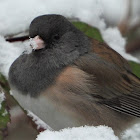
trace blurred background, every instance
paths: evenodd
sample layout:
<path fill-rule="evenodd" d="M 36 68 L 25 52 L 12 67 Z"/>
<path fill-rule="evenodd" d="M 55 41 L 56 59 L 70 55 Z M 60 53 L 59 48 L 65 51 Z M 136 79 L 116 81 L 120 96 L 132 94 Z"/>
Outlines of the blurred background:
<path fill-rule="evenodd" d="M 77 24 L 85 33 L 88 27 L 90 31 L 92 27 L 88 25 L 95 25 L 91 23 L 96 23 L 96 19 L 102 20 L 100 23 L 106 24 L 104 25 L 99 25 L 101 29 L 104 26 L 107 28 L 112 28 L 117 27 L 124 38 L 125 38 L 126 42 L 124 47 L 126 52 L 136 57 L 140 60 L 140 0 L 88 0 L 84 1 L 76 0 L 67 0 L 69 1 L 63 0 L 34 0 L 36 1 L 31 0 L 30 2 L 26 1 L 20 3 L 18 0 L 0 0 L 0 35 L 6 39 L 8 38 L 9 40 L 18 35 L 22 36 L 23 35 L 28 36 L 28 30 L 30 21 L 36 16 L 42 14 L 49 14 L 53 13 L 57 14 L 62 14 L 67 17 L 68 17 L 70 21 L 80 22 L 78 21 L 87 22 L 87 26 L 82 29 L 81 24 Z M 10 121 L 6 127 L 0 127 L 1 132 L 0 133 L 3 137 L 3 139 L 8 140 L 34 140 L 39 132 L 43 130 L 42 127 L 38 130 L 36 125 L 32 122 L 32 118 L 28 117 L 25 112 L 18 104 L 13 98 L 13 97 L 9 95 L 9 88 L 8 83 L 2 72 L 0 75 L 0 84 L 3 89 L 5 93 L 6 99 L 6 103 L 5 108 L 8 108 L 10 115 Z M 13 42 L 17 45 L 20 41 L 24 44 L 23 40 L 18 40 L 18 42 Z M 16 22 L 17 26 L 18 24 L 17 28 L 14 27 Z M 140 71 L 140 69 L 136 69 L 136 71 Z M 99 26 L 95 24 L 97 28 Z M 95 16 L 97 18 L 92 18 Z M 94 11 L 98 11 L 97 13 Z M 28 14 L 29 16 L 25 15 Z"/>

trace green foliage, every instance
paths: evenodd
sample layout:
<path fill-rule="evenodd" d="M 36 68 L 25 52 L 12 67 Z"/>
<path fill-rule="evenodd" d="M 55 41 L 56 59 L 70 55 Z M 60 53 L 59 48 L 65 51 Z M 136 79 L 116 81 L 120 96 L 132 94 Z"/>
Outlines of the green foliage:
<path fill-rule="evenodd" d="M 92 27 L 89 25 L 85 23 L 79 22 L 73 22 L 73 23 L 77 28 L 83 32 L 89 37 L 93 38 L 101 42 L 103 42 L 103 39 L 101 35 L 99 30 L 96 28 Z"/>
<path fill-rule="evenodd" d="M 7 111 L 6 106 L 6 102 L 4 101 L 1 103 L 0 101 L 1 106 L 0 111 L 0 140 L 4 139 L 3 138 L 1 129 L 2 130 L 5 129 L 7 125 L 7 124 L 10 120 L 10 116 L 8 112 Z M 9 89 L 8 84 L 7 86 L 7 81 L 6 80 L 2 74 L 0 74 L 0 82 L 4 89 L 4 90 L 8 91 Z M 0 87 L 0 91 L 1 93 L 1 89 Z"/>
<path fill-rule="evenodd" d="M 129 61 L 129 63 L 131 67 L 134 74 L 140 78 L 140 64 L 137 63 L 132 61 Z"/>
<path fill-rule="evenodd" d="M 0 140 L 4 139 L 2 137 L 0 132 Z"/>
<path fill-rule="evenodd" d="M 7 126 L 7 124 L 10 120 L 10 115 L 7 110 L 6 107 L 6 103 L 4 100 L 1 104 L 0 102 L 1 106 L 0 111 L 0 140 L 4 139 L 3 138 L 3 131 L 1 130 L 4 130 Z M 1 93 L 0 92 L 0 94 L 1 94 Z"/>
<path fill-rule="evenodd" d="M 9 123 L 10 119 L 9 114 L 6 109 L 5 101 L 3 102 L 2 102 L 1 106 L 2 104 L 2 106 L 0 110 L 0 129 L 6 128 L 7 124 L 8 121 Z"/>
<path fill-rule="evenodd" d="M 0 82 L 2 87 L 5 91 L 9 92 L 10 88 L 9 87 L 8 82 L 4 76 L 0 73 Z"/>
<path fill-rule="evenodd" d="M 0 81 L 4 83 L 7 82 L 4 76 L 0 73 Z"/>

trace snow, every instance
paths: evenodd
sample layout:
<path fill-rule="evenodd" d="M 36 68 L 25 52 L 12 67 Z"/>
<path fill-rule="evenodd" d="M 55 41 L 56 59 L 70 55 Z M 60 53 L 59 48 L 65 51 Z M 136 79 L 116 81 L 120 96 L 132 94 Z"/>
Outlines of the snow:
<path fill-rule="evenodd" d="M 4 37 L 0 36 L 0 72 L 7 77 L 8 77 L 8 72 L 11 65 L 16 58 L 22 53 L 24 49 L 21 47 L 22 48 L 18 48 L 17 49 L 16 44 L 10 43 L 5 41 Z M 19 46 L 21 44 L 20 42 Z"/>
<path fill-rule="evenodd" d="M 0 111 L 2 106 L 1 105 L 2 103 L 5 99 L 4 93 L 0 91 Z"/>
<path fill-rule="evenodd" d="M 132 16 L 130 20 L 130 24 L 134 24 L 135 26 L 136 22 L 134 21 L 138 20 L 136 21 L 140 20 L 139 13 L 140 15 L 140 1 L 138 0 L 102 0 L 102 7 L 104 11 L 103 17 L 105 18 L 107 22 L 111 22 L 114 25 L 116 25 L 120 23 L 122 19 L 126 16 L 128 9 L 127 5 L 129 4 L 127 3 L 131 1 L 131 7 L 132 7 L 131 11 Z"/>
<path fill-rule="evenodd" d="M 56 131 L 46 130 L 38 135 L 36 140 L 46 140 L 47 137 L 47 140 L 119 140 L 118 137 L 115 136 L 113 131 L 110 127 L 104 126 L 96 126 L 98 127 L 90 126 L 84 126 L 79 127 L 75 127 L 71 128 L 63 129 L 59 131 Z M 122 134 L 121 139 L 122 140 L 139 140 L 140 138 L 140 123 L 136 124 L 131 128 L 127 130 Z"/>
<path fill-rule="evenodd" d="M 126 1 L 128 0 L 121 1 L 123 0 L 118 0 L 114 1 L 110 0 L 83 0 L 81 3 L 81 0 L 58 0 L 60 1 L 52 0 L 31 0 L 27 2 L 28 1 L 10 0 L 1 0 L 0 5 L 0 22 L 0 33 L 3 35 L 19 33 L 28 29 L 28 26 L 33 18 L 39 15 L 43 14 L 56 13 L 64 15 L 68 17 L 76 17 L 82 20 L 83 21 L 99 27 L 105 27 L 105 24 L 101 16 L 106 17 L 108 17 L 114 21 L 114 20 L 119 21 L 120 17 L 125 15 L 126 7 Z M 139 14 L 139 0 L 134 0 L 138 2 L 133 4 L 136 12 L 133 12 L 134 18 L 140 16 L 135 16 Z M 17 26 L 12 26 L 15 25 Z"/>
<path fill-rule="evenodd" d="M 124 47 L 126 43 L 126 42 L 125 38 L 123 38 L 119 31 L 117 27 L 113 27 L 115 28 L 107 28 L 106 30 L 102 30 L 101 32 L 105 41 L 106 41 L 108 45 L 118 52 L 125 58 L 129 60 L 135 61 L 136 62 L 140 62 L 140 60 L 139 60 L 131 55 L 125 52 L 125 48 Z"/>
<path fill-rule="evenodd" d="M 5 95 L 3 91 L 1 91 L 1 86 L 0 89 L 0 109 L 1 111 L 2 103 L 6 98 L 5 97 Z M 2 116 L 6 116 L 8 112 L 7 112 L 6 108 L 2 114 Z"/>
<path fill-rule="evenodd" d="M 125 131 L 122 137 L 122 140 L 140 140 L 140 123 L 136 124 L 135 124 L 132 128 Z"/>
<path fill-rule="evenodd" d="M 6 116 L 8 114 L 7 110 L 4 110 L 3 114 L 2 112 L 2 116 Z"/>
<path fill-rule="evenodd" d="M 45 139 L 50 140 L 119 140 L 114 134 L 113 130 L 110 128 L 106 126 L 100 126 L 96 127 L 90 126 L 86 126 L 84 127 L 76 127 L 65 129 L 58 131 L 51 131 L 47 130 L 43 132 L 41 132 L 38 136 L 36 140 L 47 140 Z"/>
<path fill-rule="evenodd" d="M 37 130 L 38 129 L 42 128 L 46 130 L 47 129 L 48 130 L 52 130 L 52 128 L 51 128 L 44 122 L 38 117 L 33 113 L 31 111 L 27 110 L 27 115 L 30 116 L 37 126 Z"/>
<path fill-rule="evenodd" d="M 28 1 L 10 0 L 0 0 L 0 72 L 8 78 L 8 72 L 11 65 L 15 59 L 25 51 L 30 54 L 32 48 L 29 48 L 29 41 L 22 42 L 10 43 L 5 41 L 4 37 L 17 34 L 21 34 L 23 32 L 28 31 L 29 25 L 32 20 L 37 16 L 44 14 L 51 14 L 55 13 L 57 14 L 61 14 L 69 18 L 77 18 L 80 20 L 100 29 L 102 35 L 105 41 L 114 49 L 127 59 L 139 62 L 139 60 L 126 53 L 124 48 L 126 41 L 121 35 L 119 31 L 116 27 L 107 27 L 103 17 L 113 17 L 111 18 L 116 24 L 125 14 L 125 2 L 121 0 L 112 1 L 112 0 L 70 0 L 58 0 L 60 1 L 52 0 L 32 0 Z M 96 140 L 119 140 L 113 133 L 112 129 L 108 127 L 102 126 L 94 127 L 90 127 L 86 126 L 86 127 L 67 129 L 57 132 L 48 130 L 42 133 L 38 136 L 37 140 L 46 140 L 46 134 L 48 139 L 63 140 L 65 139 L 76 140 L 82 139 L 86 140 L 90 140 L 94 138 Z M 130 130 L 126 131 L 125 135 L 123 136 L 124 140 L 125 140 L 131 136 L 135 140 L 140 137 L 138 132 L 140 127 L 140 123 L 136 126 L 135 126 Z M 38 124 L 38 128 L 43 126 L 45 129 L 49 127 L 37 117 L 33 113 L 29 112 L 28 115 L 33 116 L 33 120 Z M 131 23 L 133 23 L 137 20 L 139 20 L 139 16 L 135 16 L 140 12 L 139 7 L 137 9 L 137 13 L 133 12 L 134 17 Z M 0 109 L 1 107 L 1 102 L 5 99 L 3 92 L 0 96 Z M 138 7 L 137 3 L 134 7 Z M 139 0 L 134 0 L 138 2 L 139 4 Z"/>

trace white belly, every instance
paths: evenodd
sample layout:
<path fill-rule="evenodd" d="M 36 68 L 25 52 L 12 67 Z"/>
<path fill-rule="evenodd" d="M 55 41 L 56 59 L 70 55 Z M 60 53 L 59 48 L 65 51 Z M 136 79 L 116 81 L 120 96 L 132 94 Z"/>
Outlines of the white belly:
<path fill-rule="evenodd" d="M 41 97 L 41 96 L 36 99 L 37 98 L 33 98 L 28 95 L 24 95 L 20 93 L 16 90 L 12 90 L 12 93 L 14 97 L 25 110 L 29 110 L 39 117 L 42 120 L 49 125 L 52 129 L 57 130 L 58 130 L 69 127 L 79 126 L 79 125 L 74 118 L 67 114 L 55 107 L 53 103 L 49 100 L 45 98 Z"/>

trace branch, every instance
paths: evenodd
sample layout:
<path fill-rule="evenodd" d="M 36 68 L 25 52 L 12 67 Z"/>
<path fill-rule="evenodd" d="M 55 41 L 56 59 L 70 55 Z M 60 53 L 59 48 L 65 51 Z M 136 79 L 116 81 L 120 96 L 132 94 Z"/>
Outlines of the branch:
<path fill-rule="evenodd" d="M 131 42 L 126 45 L 126 52 L 129 53 L 139 50 L 140 50 L 140 37 L 139 39 L 131 41 Z"/>
<path fill-rule="evenodd" d="M 27 35 L 25 36 L 15 37 L 11 38 L 7 38 L 6 41 L 11 42 L 24 41 L 29 39 L 29 36 Z"/>

